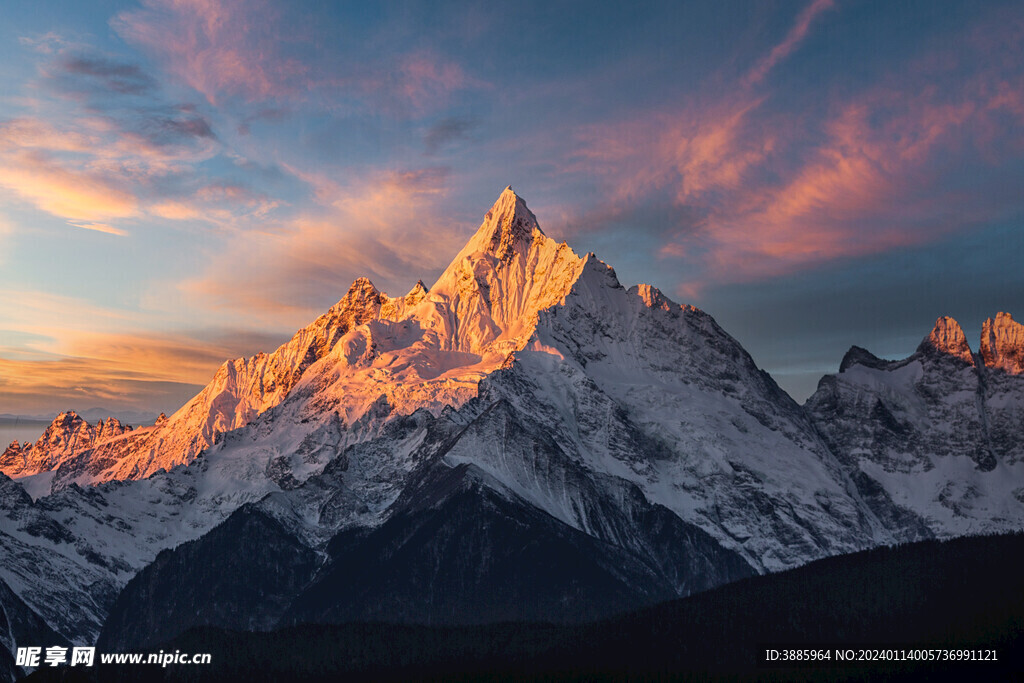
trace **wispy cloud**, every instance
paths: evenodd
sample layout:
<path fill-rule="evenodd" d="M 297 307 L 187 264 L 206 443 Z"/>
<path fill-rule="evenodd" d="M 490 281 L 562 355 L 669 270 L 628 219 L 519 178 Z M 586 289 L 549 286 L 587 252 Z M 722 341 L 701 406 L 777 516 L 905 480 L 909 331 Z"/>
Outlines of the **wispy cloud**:
<path fill-rule="evenodd" d="M 79 44 L 67 48 L 58 42 L 45 53 L 36 90 L 41 94 L 26 107 L 31 113 L 0 121 L 0 188 L 5 188 L 12 199 L 17 198 L 76 227 L 123 236 L 129 231 L 114 219 L 134 224 L 152 217 L 174 221 L 200 221 L 228 228 L 240 220 L 262 217 L 282 203 L 236 182 L 207 177 L 199 165 L 225 150 L 209 119 L 192 104 L 166 102 L 152 77 L 137 64 L 97 52 Z"/>
<path fill-rule="evenodd" d="M 117 236 L 127 236 L 128 232 L 103 223 L 87 223 L 70 221 L 69 223 L 74 226 L 80 228 L 104 233 Z"/>
<path fill-rule="evenodd" d="M 484 85 L 466 74 L 461 65 L 428 49 L 351 52 L 324 48 L 315 62 L 294 56 L 308 43 L 324 41 L 309 28 L 309 21 L 292 21 L 301 9 L 272 0 L 143 0 L 143 8 L 120 12 L 110 23 L 122 39 L 154 56 L 172 76 L 203 95 L 214 106 L 236 97 L 246 103 L 285 102 L 291 104 L 327 98 L 335 108 L 345 101 L 361 103 L 378 111 L 417 115 L 444 103 L 452 91 Z"/>
<path fill-rule="evenodd" d="M 66 77 L 62 85 L 70 89 L 86 91 L 98 87 L 103 90 L 125 95 L 141 95 L 153 91 L 156 86 L 155 80 L 137 65 L 98 55 L 63 54 L 56 62 L 52 73 L 54 78 Z"/>
<path fill-rule="evenodd" d="M 23 290 L 0 290 L 0 297 L 6 302 L 4 319 L 0 324 L 0 412 L 44 412 L 58 400 L 66 403 L 65 407 L 83 409 L 95 406 L 173 410 L 209 381 L 218 366 L 228 359 L 274 349 L 283 339 L 276 335 L 257 334 L 227 327 L 218 330 L 182 329 L 161 332 L 151 329 L 161 314 L 155 311 L 146 314 L 100 306 L 80 298 Z"/>
<path fill-rule="evenodd" d="M 467 76 L 462 66 L 428 51 L 421 51 L 400 57 L 396 69 L 387 73 L 392 74 L 387 84 L 393 87 L 388 89 L 410 103 L 414 108 L 422 111 L 427 109 L 450 93 L 473 83 L 480 86 Z"/>
<path fill-rule="evenodd" d="M 30 36 L 23 36 L 19 38 L 19 43 L 32 49 L 39 53 L 50 55 L 60 52 L 68 48 L 73 46 L 72 41 L 67 40 L 62 34 L 53 31 L 42 34 L 38 34 Z"/>
<path fill-rule="evenodd" d="M 784 40 L 772 48 L 745 76 L 743 80 L 744 85 L 749 87 L 758 84 L 766 78 L 771 70 L 796 49 L 806 37 L 814 20 L 822 13 L 835 5 L 834 0 L 814 0 L 802 10 Z"/>
<path fill-rule="evenodd" d="M 212 103 L 225 96 L 239 96 L 251 102 L 296 94 L 308 76 L 308 68 L 298 60 L 281 55 L 282 36 L 279 31 L 285 25 L 281 10 L 271 2 L 254 0 L 143 0 L 143 8 L 121 12 L 110 22 L 114 29 L 127 41 L 155 54 L 173 75 L 202 94 Z"/>
<path fill-rule="evenodd" d="M 832 95 L 819 120 L 770 101 L 766 96 L 740 92 L 730 99 L 696 99 L 682 108 L 645 113 L 630 121 L 592 126 L 579 132 L 579 148 L 564 170 L 597 175 L 606 187 L 604 214 L 614 216 L 637 204 L 665 202 L 690 209 L 685 224 L 657 227 L 661 257 L 684 260 L 692 268 L 680 291 L 692 294 L 701 284 L 759 280 L 813 267 L 835 260 L 868 255 L 943 238 L 956 231 L 1005 216 L 1021 208 L 1020 197 L 1000 196 L 990 186 L 983 192 L 963 176 L 966 171 L 982 178 L 1013 161 L 1020 145 L 1013 131 L 1023 123 L 1018 70 L 981 56 L 992 53 L 992 45 L 974 41 L 979 67 L 966 74 L 946 60 L 922 59 L 911 68 L 844 98 Z M 814 17 L 831 5 L 814 3 L 803 12 L 785 41 L 771 51 L 752 73 L 761 78 L 804 38 Z M 942 88 L 915 86 L 920 82 L 942 82 Z"/>
<path fill-rule="evenodd" d="M 418 279 L 438 273 L 465 238 L 458 226 L 445 218 L 443 201 L 447 193 L 445 168 L 430 168 L 411 171 L 375 173 L 370 177 L 344 186 L 330 176 L 292 170 L 310 184 L 321 207 L 276 226 L 268 225 L 258 233 L 241 234 L 227 247 L 233 255 L 230 261 L 214 259 L 204 276 L 182 283 L 182 290 L 193 298 L 193 305 L 285 324 L 299 325 L 341 296 L 357 276 L 368 276 L 379 287 L 400 295 Z"/>

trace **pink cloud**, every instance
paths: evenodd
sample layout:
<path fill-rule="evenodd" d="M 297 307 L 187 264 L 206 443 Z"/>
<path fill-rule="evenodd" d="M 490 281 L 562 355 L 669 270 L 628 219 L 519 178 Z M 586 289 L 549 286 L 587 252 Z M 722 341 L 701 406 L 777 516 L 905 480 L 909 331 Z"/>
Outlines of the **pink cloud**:
<path fill-rule="evenodd" d="M 397 90 L 415 109 L 426 110 L 449 93 L 467 86 L 471 82 L 461 67 L 456 63 L 444 60 L 431 53 L 421 52 L 402 58 L 397 71 Z"/>
<path fill-rule="evenodd" d="M 580 148 L 563 171 L 597 176 L 604 187 L 604 216 L 627 215 L 631 207 L 666 200 L 679 209 L 692 208 L 685 225 L 659 227 L 661 256 L 691 263 L 680 291 L 692 293 L 703 284 L 748 281 L 774 277 L 836 261 L 933 241 L 1007 213 L 1007 200 L 995 201 L 963 186 L 963 168 L 996 169 L 1014 159 L 1024 147 L 1015 131 L 1024 121 L 1024 84 L 1015 65 L 984 57 L 972 74 L 962 74 L 958 63 L 926 58 L 855 95 L 832 99 L 823 119 L 815 121 L 804 112 L 766 107 L 766 98 L 739 91 L 731 100 L 694 100 L 683 107 L 644 113 L 631 120 L 584 129 L 579 138 Z M 782 46 L 795 44 L 806 35 L 811 18 L 828 6 L 820 2 L 808 7 Z M 760 63 L 768 69 L 786 54 L 777 48 Z M 981 41 L 982 54 L 995 49 Z"/>
<path fill-rule="evenodd" d="M 775 133 L 750 126 L 750 119 L 763 100 L 755 99 L 747 101 L 698 102 L 676 111 L 661 111 L 643 114 L 630 121 L 592 126 L 582 130 L 578 135 L 580 146 L 575 160 L 562 169 L 567 172 L 587 172 L 606 177 L 612 184 L 612 197 L 617 201 L 634 199 L 666 186 L 674 186 L 678 201 L 685 202 L 707 194 L 738 189 L 748 170 L 764 162 L 773 151 L 776 143 Z"/>
<path fill-rule="evenodd" d="M 438 169 L 370 173 L 368 178 L 342 183 L 333 175 L 288 169 L 312 187 L 320 207 L 277 224 L 267 222 L 261 230 L 242 233 L 225 249 L 233 255 L 230 262 L 215 258 L 203 276 L 179 284 L 191 305 L 223 314 L 244 316 L 247 325 L 256 319 L 266 324 L 300 326 L 342 296 L 356 276 L 366 276 L 392 295 L 402 294 L 418 280 L 438 273 L 469 235 L 448 219 L 442 205 L 447 194 L 445 173 Z"/>
<path fill-rule="evenodd" d="M 144 8 L 122 12 L 110 24 L 127 41 L 154 53 L 176 77 L 205 96 L 212 104 L 226 94 L 253 101 L 290 95 L 303 85 L 308 69 L 301 62 L 280 55 L 277 31 L 283 24 L 284 17 L 274 4 L 260 0 L 143 0 Z"/>
<path fill-rule="evenodd" d="M 768 74 L 778 63 L 795 50 L 806 37 L 814 19 L 824 11 L 834 6 L 834 0 L 813 0 L 798 16 L 795 23 L 783 41 L 778 44 L 751 69 L 744 78 L 744 85 L 749 86 L 756 85 L 765 79 Z"/>
<path fill-rule="evenodd" d="M 1007 206 L 943 188 L 954 181 L 955 175 L 964 164 L 995 168 L 1013 158 L 1021 146 L 1013 132 L 1024 121 L 1015 90 L 982 73 L 968 80 L 952 96 L 929 88 L 916 92 L 886 84 L 834 105 L 833 113 L 818 125 L 823 139 L 809 148 L 788 132 L 800 127 L 795 114 L 765 114 L 757 100 L 723 109 L 719 103 L 703 111 L 693 104 L 675 113 L 658 112 L 620 125 L 591 129 L 582 135 L 583 150 L 567 170 L 596 174 L 606 186 L 604 213 L 612 217 L 667 193 L 677 208 L 692 207 L 699 218 L 678 226 L 662 226 L 659 256 L 693 263 L 679 293 L 692 295 L 702 284 L 757 281 L 826 263 L 935 241 L 1007 211 Z"/>
<path fill-rule="evenodd" d="M 459 65 L 426 50 L 386 59 L 363 59 L 332 64 L 329 70 L 286 55 L 286 48 L 313 40 L 292 27 L 300 22 L 290 21 L 294 9 L 272 0 L 143 0 L 144 8 L 119 13 L 110 24 L 128 42 L 152 53 L 175 78 L 204 95 L 211 104 L 217 104 L 226 97 L 238 97 L 249 102 L 284 99 L 305 99 L 318 90 L 371 103 L 375 107 L 402 112 L 411 108 L 415 114 L 441 105 L 454 90 L 484 85 L 468 77 Z"/>

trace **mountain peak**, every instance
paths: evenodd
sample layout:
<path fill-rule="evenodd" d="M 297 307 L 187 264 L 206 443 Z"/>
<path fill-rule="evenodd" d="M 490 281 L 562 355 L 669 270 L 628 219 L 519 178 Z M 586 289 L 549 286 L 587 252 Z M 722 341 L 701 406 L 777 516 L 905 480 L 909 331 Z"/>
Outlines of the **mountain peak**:
<path fill-rule="evenodd" d="M 973 356 L 962 328 L 956 320 L 947 316 L 942 316 L 937 319 L 932 331 L 919 345 L 918 351 L 926 353 L 935 352 L 955 357 L 969 364 L 973 364 Z"/>
<path fill-rule="evenodd" d="M 342 323 L 347 327 L 352 324 L 360 324 L 375 316 L 386 299 L 386 295 L 380 292 L 367 277 L 358 277 L 353 282 L 346 294 L 325 314 L 313 323 L 313 327 L 321 327 L 326 324 L 335 325 Z M 350 319 L 354 316 L 359 319 L 354 323 Z"/>
<path fill-rule="evenodd" d="M 422 280 L 418 280 L 412 289 L 408 292 L 404 298 L 405 303 L 408 305 L 414 305 L 423 299 L 427 295 L 428 291 Z"/>
<path fill-rule="evenodd" d="M 367 298 L 380 292 L 369 279 L 365 277 L 359 277 L 355 279 L 350 287 L 346 296 L 349 298 Z"/>
<path fill-rule="evenodd" d="M 851 367 L 858 365 L 874 369 L 884 369 L 892 365 L 892 362 L 881 359 L 866 349 L 853 344 L 844 356 L 840 364 L 839 371 L 841 374 Z"/>
<path fill-rule="evenodd" d="M 658 308 L 668 311 L 675 305 L 658 288 L 648 284 L 640 284 L 630 289 L 631 293 L 634 289 L 637 294 L 648 308 Z"/>
<path fill-rule="evenodd" d="M 982 358 L 986 367 L 999 368 L 1011 374 L 1019 374 L 1024 373 L 1024 325 L 1016 322 L 1009 313 L 999 312 L 996 317 L 987 319 L 983 324 L 980 348 Z"/>
<path fill-rule="evenodd" d="M 584 263 L 567 245 L 557 243 L 542 233 L 535 216 L 511 187 L 507 187 L 484 217 L 479 228 L 429 290 L 431 300 L 446 301 L 445 321 L 430 323 L 444 330 L 445 343 L 460 350 L 475 353 L 495 353 L 504 358 L 529 336 L 536 321 L 537 312 L 551 306 L 567 294 L 580 274 Z"/>
<path fill-rule="evenodd" d="M 464 249 L 470 253 L 482 252 L 503 260 L 529 247 L 536 235 L 543 235 L 536 218 L 523 199 L 516 194 L 509 185 L 499 196 L 497 200 L 485 216 L 483 222 L 477 232 Z"/>

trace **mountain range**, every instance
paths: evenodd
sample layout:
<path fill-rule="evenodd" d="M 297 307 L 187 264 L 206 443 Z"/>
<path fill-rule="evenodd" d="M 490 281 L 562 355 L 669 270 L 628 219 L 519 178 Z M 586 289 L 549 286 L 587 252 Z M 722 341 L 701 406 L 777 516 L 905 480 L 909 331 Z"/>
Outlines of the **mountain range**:
<path fill-rule="evenodd" d="M 651 285 L 623 288 L 610 265 L 547 237 L 522 199 L 507 187 L 472 237 L 431 288 L 419 282 L 404 296 L 390 297 L 360 277 L 337 304 L 272 353 L 225 362 L 205 388 L 177 412 L 135 430 L 111 419 L 92 425 L 72 411 L 60 414 L 35 444 L 12 443 L 0 457 L 0 601 L 8 628 L 0 630 L 0 644 L 9 651 L 40 636 L 114 650 L 158 645 L 195 626 L 262 631 L 304 623 L 375 621 L 457 625 L 517 620 L 564 622 L 592 619 L 696 593 L 749 576 L 793 568 L 824 557 L 912 541 L 1024 529 L 1024 328 L 1004 312 L 985 322 L 978 352 L 973 352 L 957 322 L 942 317 L 910 358 L 890 362 L 854 346 L 803 406 L 794 402 L 706 312 L 673 302 Z"/>

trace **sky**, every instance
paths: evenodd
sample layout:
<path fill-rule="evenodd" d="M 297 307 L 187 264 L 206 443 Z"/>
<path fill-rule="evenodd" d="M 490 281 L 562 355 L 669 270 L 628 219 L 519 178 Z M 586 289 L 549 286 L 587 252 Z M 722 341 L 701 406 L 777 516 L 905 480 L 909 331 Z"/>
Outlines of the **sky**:
<path fill-rule="evenodd" d="M 221 361 L 274 348 L 344 295 L 353 279 L 364 275 L 392 296 L 406 293 L 419 278 L 430 285 L 474 231 L 505 185 L 513 185 L 549 235 L 612 264 L 624 285 L 646 282 L 712 315 L 801 403 L 854 343 L 888 359 L 908 356 L 942 314 L 959 319 L 975 349 L 983 320 L 1001 311 L 1024 316 L 1024 14 L 1019 3 L 828 0 L 668 2 L 331 2 L 296 0 L 6 0 L 0 8 L 0 413 L 48 414 L 69 408 L 172 412 L 207 382 Z"/>

